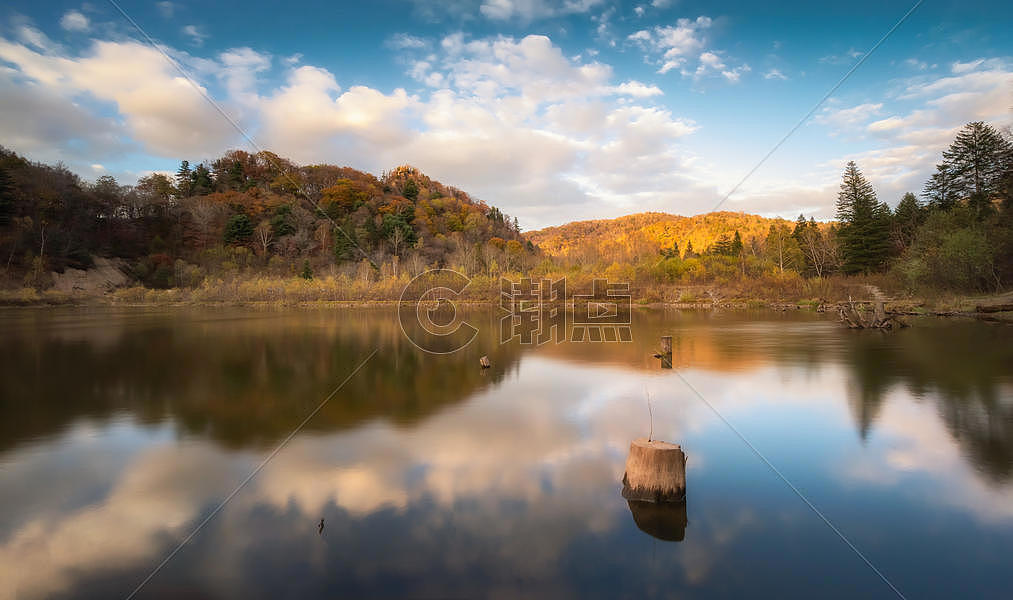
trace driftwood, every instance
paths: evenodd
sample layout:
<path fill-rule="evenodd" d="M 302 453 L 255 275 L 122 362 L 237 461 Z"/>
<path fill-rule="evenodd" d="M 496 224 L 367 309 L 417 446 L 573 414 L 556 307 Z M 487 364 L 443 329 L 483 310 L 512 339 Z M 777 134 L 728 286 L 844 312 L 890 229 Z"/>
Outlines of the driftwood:
<path fill-rule="evenodd" d="M 1013 311 L 1013 304 L 998 304 L 996 305 L 978 305 L 975 309 L 977 313 L 992 313 Z"/>
<path fill-rule="evenodd" d="M 487 356 L 483 356 L 479 359 L 480 365 L 483 369 L 485 369 L 490 368 L 491 364 L 490 361 Z"/>
<path fill-rule="evenodd" d="M 909 326 L 896 315 L 886 313 L 883 300 L 877 299 L 872 301 L 872 312 L 859 311 L 856 307 L 856 302 L 849 298 L 848 302 L 838 304 L 838 311 L 841 322 L 853 329 L 874 329 L 891 330 L 895 328 L 901 328 Z"/>

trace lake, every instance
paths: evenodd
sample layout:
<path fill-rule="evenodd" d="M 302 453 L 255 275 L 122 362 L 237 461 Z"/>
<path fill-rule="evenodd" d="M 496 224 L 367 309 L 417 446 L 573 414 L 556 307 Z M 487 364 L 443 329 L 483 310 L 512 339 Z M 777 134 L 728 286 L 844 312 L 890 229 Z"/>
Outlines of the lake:
<path fill-rule="evenodd" d="M 910 598 L 1009 597 L 1013 566 L 1013 328 L 971 321 L 926 319 L 895 333 L 844 330 L 831 315 L 801 312 L 633 310 L 632 343 L 499 344 L 498 313 L 481 308 L 462 311 L 480 332 L 464 350 L 444 355 L 422 353 L 405 337 L 392 309 L 102 308 L 0 310 L 0 598 L 126 598 L 203 522 L 203 526 L 138 591 L 136 598 L 423 597 L 569 598 L 898 597 L 895 589 Z M 688 456 L 685 506 L 631 506 L 619 493 L 629 442 L 652 431 L 654 438 L 681 444 Z M 667 370 L 652 356 L 662 335 L 673 335 L 675 369 Z M 217 513 L 215 508 L 260 468 Z M 491 369 L 478 368 L 481 355 L 489 355 Z"/>

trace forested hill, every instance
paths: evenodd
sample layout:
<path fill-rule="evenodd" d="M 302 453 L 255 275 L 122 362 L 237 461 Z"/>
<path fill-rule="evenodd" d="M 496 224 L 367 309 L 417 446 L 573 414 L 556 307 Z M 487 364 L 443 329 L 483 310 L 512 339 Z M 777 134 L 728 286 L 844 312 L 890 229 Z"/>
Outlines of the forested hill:
<path fill-rule="evenodd" d="M 141 178 L 135 186 L 123 186 L 108 175 L 88 184 L 62 166 L 36 163 L 0 147 L 0 242 L 7 278 L 34 285 L 50 271 L 63 271 L 66 267 L 87 268 L 95 256 L 125 258 L 134 279 L 151 287 L 194 285 L 206 276 L 249 270 L 273 272 L 280 275 L 336 268 L 354 273 L 364 263 L 370 268 L 398 272 L 398 268 L 465 263 L 480 256 L 506 267 L 526 259 L 535 249 L 521 240 L 516 221 L 461 190 L 433 180 L 410 166 L 400 166 L 378 177 L 350 168 L 323 164 L 301 166 L 267 151 L 252 154 L 234 149 L 216 160 L 193 165 L 184 160 L 174 176 L 156 173 Z"/>
<path fill-rule="evenodd" d="M 573 258 L 597 258 L 620 261 L 627 257 L 637 256 L 647 251 L 656 252 L 658 248 L 670 249 L 676 246 L 682 255 L 688 249 L 692 252 L 702 252 L 719 242 L 731 239 L 737 231 L 745 245 L 754 240 L 765 240 L 772 224 L 795 225 L 783 219 L 774 219 L 748 214 L 729 212 L 716 212 L 689 217 L 657 212 L 646 212 L 605 220 L 581 221 L 525 233 L 524 237 L 552 256 L 565 256 Z"/>

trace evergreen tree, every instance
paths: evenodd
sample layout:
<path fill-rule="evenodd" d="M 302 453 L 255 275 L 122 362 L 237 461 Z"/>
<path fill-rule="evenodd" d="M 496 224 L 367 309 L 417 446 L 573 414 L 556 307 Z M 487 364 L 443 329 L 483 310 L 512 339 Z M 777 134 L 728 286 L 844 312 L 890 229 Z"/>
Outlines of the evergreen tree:
<path fill-rule="evenodd" d="M 922 207 L 913 193 L 908 192 L 903 196 L 894 213 L 892 232 L 894 244 L 898 251 L 902 251 L 911 245 L 918 228 L 924 220 L 924 216 Z"/>
<path fill-rule="evenodd" d="M 679 247 L 677 242 L 673 242 L 671 247 L 667 249 L 663 248 L 660 249 L 659 252 L 663 257 L 668 258 L 679 258 L 680 256 Z"/>
<path fill-rule="evenodd" d="M 244 214 L 238 214 L 232 216 L 228 221 L 224 233 L 224 242 L 228 244 L 246 242 L 251 238 L 254 232 L 254 228 L 248 216 Z"/>
<path fill-rule="evenodd" d="M 188 161 L 183 159 L 176 175 L 177 189 L 180 197 L 188 197 L 192 195 L 192 178 L 193 174 Z"/>
<path fill-rule="evenodd" d="M 0 165 L 0 226 L 7 225 L 11 220 L 14 214 L 14 186 L 13 181 L 6 168 Z"/>
<path fill-rule="evenodd" d="M 310 265 L 308 259 L 305 259 L 303 265 L 300 275 L 303 279 L 310 280 L 313 278 L 313 272 Z"/>
<path fill-rule="evenodd" d="M 744 247 L 740 234 L 738 230 L 736 230 L 729 250 L 731 256 L 739 256 L 743 253 Z"/>
<path fill-rule="evenodd" d="M 191 195 L 207 195 L 213 191 L 214 184 L 211 173 L 205 164 L 201 163 L 193 171 L 191 179 Z"/>
<path fill-rule="evenodd" d="M 837 203 L 837 219 L 842 224 L 838 232 L 842 258 L 842 269 L 846 274 L 868 273 L 882 268 L 889 253 L 889 236 L 890 214 L 889 207 L 878 201 L 873 187 L 864 177 L 855 163 L 851 160 L 845 169 Z"/>
<path fill-rule="evenodd" d="M 805 218 L 803 213 L 802 215 L 801 212 L 796 221 L 796 224 L 793 230 L 791 236 L 801 243 L 802 236 L 803 236 L 808 226 L 808 223 Z"/>
<path fill-rule="evenodd" d="M 413 202 L 417 200 L 419 192 L 419 189 L 415 181 L 409 178 L 405 183 L 402 190 L 402 195 L 406 198 L 413 201 Z"/>
<path fill-rule="evenodd" d="M 930 178 L 926 184 L 922 195 L 928 200 L 928 204 L 932 209 L 944 211 L 949 210 L 956 205 L 959 199 L 957 187 L 954 183 L 954 179 L 949 170 L 949 165 L 945 164 L 937 164 L 936 171 Z"/>
<path fill-rule="evenodd" d="M 687 242 L 686 249 L 682 259 L 685 259 L 695 258 L 699 256 L 698 255 L 693 248 L 692 242 L 691 240 Z"/>
<path fill-rule="evenodd" d="M 934 207 L 948 210 L 958 201 L 965 200 L 979 218 L 983 218 L 992 213 L 994 199 L 1003 197 L 1004 186 L 1003 182 L 1013 165 L 1013 145 L 998 131 L 986 123 L 980 121 L 967 124 L 958 134 L 955 140 L 943 154 L 943 163 L 937 166 L 937 171 L 926 185 L 925 192 Z"/>

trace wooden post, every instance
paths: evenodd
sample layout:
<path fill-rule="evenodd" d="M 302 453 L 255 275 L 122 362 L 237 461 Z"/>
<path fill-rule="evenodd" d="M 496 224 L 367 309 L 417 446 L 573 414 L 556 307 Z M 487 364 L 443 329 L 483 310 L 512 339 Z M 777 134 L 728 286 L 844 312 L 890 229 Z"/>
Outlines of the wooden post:
<path fill-rule="evenodd" d="M 672 369 L 672 336 L 661 336 L 661 354 L 662 368 L 667 369 Z"/>
<path fill-rule="evenodd" d="M 671 355 L 672 353 L 672 336 L 661 336 L 661 353 Z"/>
<path fill-rule="evenodd" d="M 623 480 L 623 497 L 629 500 L 656 502 L 680 502 L 685 499 L 686 489 L 686 478 L 685 474 L 686 456 L 679 445 L 658 441 L 650 441 L 646 438 L 638 438 L 631 443 Z"/>

